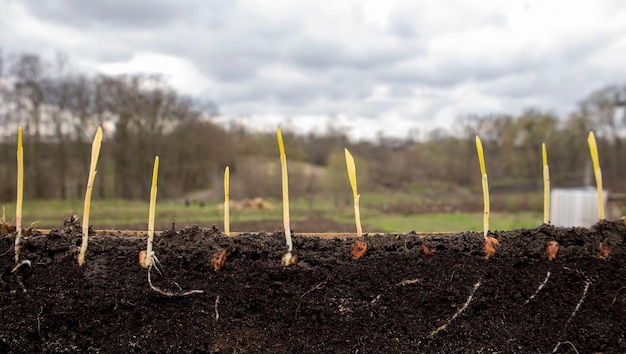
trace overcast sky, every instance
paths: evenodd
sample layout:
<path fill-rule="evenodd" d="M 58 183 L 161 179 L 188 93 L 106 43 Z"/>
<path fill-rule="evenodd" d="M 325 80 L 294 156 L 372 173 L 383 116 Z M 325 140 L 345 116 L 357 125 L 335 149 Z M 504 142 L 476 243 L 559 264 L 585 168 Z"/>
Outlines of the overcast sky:
<path fill-rule="evenodd" d="M 0 0 L 0 47 L 7 53 L 36 53 L 52 59 L 56 51 L 67 53 L 77 68 L 113 74 L 138 72 L 162 73 L 178 91 L 217 102 L 224 120 L 243 117 L 254 126 L 272 129 L 285 120 L 301 131 L 312 129 L 323 131 L 329 116 L 335 117 L 345 126 L 349 125 L 353 137 L 372 137 L 382 130 L 386 136 L 406 136 L 409 131 L 451 126 L 457 117 L 468 114 L 495 113 L 517 113 L 528 107 L 535 107 L 566 116 L 592 91 L 610 84 L 623 84 L 626 76 L 626 3 L 619 0 L 560 1 L 444 0 L 423 1 L 363 0 L 304 1 L 296 0 L 247 1 L 243 0 L 96 0 Z"/>

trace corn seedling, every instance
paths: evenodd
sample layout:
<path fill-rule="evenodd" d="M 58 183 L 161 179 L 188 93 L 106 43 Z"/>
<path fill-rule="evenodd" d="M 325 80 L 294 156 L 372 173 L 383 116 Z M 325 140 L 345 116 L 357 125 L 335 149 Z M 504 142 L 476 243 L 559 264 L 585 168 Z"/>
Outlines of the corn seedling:
<path fill-rule="evenodd" d="M 550 224 L 550 187 L 549 168 L 547 160 L 547 154 L 546 147 L 545 143 L 542 143 L 542 156 L 543 170 L 544 192 L 544 224 Z M 553 240 L 549 242 L 545 249 L 545 253 L 546 253 L 549 261 L 554 260 L 558 254 L 559 246 L 558 242 Z"/>
<path fill-rule="evenodd" d="M 549 169 L 547 159 L 547 155 L 545 143 L 543 143 L 542 146 L 543 175 L 544 187 L 544 224 L 550 224 L 550 186 Z"/>
<path fill-rule="evenodd" d="M 280 154 L 281 164 L 282 185 L 283 205 L 283 210 L 284 230 L 287 247 L 287 253 L 284 254 L 281 260 L 283 265 L 287 266 L 296 263 L 297 259 L 292 255 L 293 245 L 291 235 L 289 213 L 288 177 L 287 170 L 287 165 L 285 152 L 281 129 L 277 128 L 277 136 Z"/>
<path fill-rule="evenodd" d="M 149 211 L 148 232 L 147 248 L 144 255 L 140 254 L 140 262 L 142 266 L 146 268 L 150 267 L 153 263 L 154 252 L 153 251 L 154 226 L 155 222 L 155 214 L 156 206 L 157 188 L 158 174 L 159 162 L 159 158 L 160 157 L 156 156 L 154 162 L 152 181 L 150 199 Z"/>
<path fill-rule="evenodd" d="M 359 205 L 360 195 L 358 194 L 357 187 L 356 170 L 355 161 L 348 149 L 345 149 L 345 156 L 349 181 L 352 189 L 354 202 L 355 221 L 357 233 L 358 238 L 362 236 L 362 229 L 360 217 L 360 210 Z"/>
<path fill-rule="evenodd" d="M 598 220 L 605 220 L 604 205 L 603 193 L 602 176 L 601 169 L 599 163 L 598 151 L 595 137 L 593 132 L 591 131 L 588 136 L 588 143 L 590 150 L 596 182 L 597 187 L 598 209 Z"/>
<path fill-rule="evenodd" d="M 476 135 L 476 145 L 482 179 L 482 186 L 484 201 L 484 212 L 483 223 L 484 229 L 485 247 L 485 253 L 486 259 L 494 255 L 496 251 L 496 247 L 499 243 L 497 239 L 487 236 L 489 231 L 490 203 L 489 198 L 488 179 L 485 166 L 483 149 L 481 139 Z"/>
<path fill-rule="evenodd" d="M 18 263 L 21 251 L 20 248 L 20 241 L 22 234 L 22 214 L 23 192 L 23 176 L 24 172 L 23 167 L 23 158 L 22 129 L 20 126 L 18 130 L 17 155 L 17 190 L 16 213 L 16 234 L 14 250 L 15 250 L 15 262 Z"/>
<path fill-rule="evenodd" d="M 476 135 L 476 145 L 479 161 L 482 180 L 482 186 L 484 201 L 484 215 L 483 220 L 484 232 L 484 236 L 486 239 L 489 229 L 489 223 L 490 209 L 489 198 L 488 179 L 485 166 L 483 149 L 482 144 L 480 138 Z"/>
<path fill-rule="evenodd" d="M 148 269 L 147 276 L 149 286 L 156 292 L 169 297 L 177 297 L 203 293 L 203 290 L 193 290 L 184 292 L 179 286 L 180 291 L 177 293 L 161 289 L 153 285 L 151 278 L 151 271 L 154 267 L 160 274 L 161 272 L 157 266 L 159 261 L 153 250 L 154 229 L 156 204 L 159 161 L 159 157 L 156 155 L 154 162 L 150 198 L 147 248 L 139 252 L 139 261 L 141 266 Z"/>
<path fill-rule="evenodd" d="M 590 131 L 588 137 L 588 143 L 593 164 L 593 168 L 596 181 L 597 193 L 598 215 L 598 220 L 604 220 L 605 218 L 603 191 L 602 174 L 599 162 L 598 150 L 596 140 L 593 131 Z M 606 259 L 610 255 L 611 251 L 609 247 L 600 242 L 598 248 L 596 252 L 596 256 L 602 259 Z"/>
<path fill-rule="evenodd" d="M 228 165 L 225 169 L 224 176 L 224 233 L 228 236 L 230 235 L 230 231 L 229 210 L 229 168 Z"/>
<path fill-rule="evenodd" d="M 89 216 L 92 191 L 96 173 L 96 168 L 102 140 L 102 129 L 99 127 L 92 143 L 92 149 L 90 167 L 87 186 L 85 195 L 82 230 L 82 242 L 79 255 L 78 256 L 78 261 L 79 265 L 85 265 L 85 258 L 88 245 Z"/>

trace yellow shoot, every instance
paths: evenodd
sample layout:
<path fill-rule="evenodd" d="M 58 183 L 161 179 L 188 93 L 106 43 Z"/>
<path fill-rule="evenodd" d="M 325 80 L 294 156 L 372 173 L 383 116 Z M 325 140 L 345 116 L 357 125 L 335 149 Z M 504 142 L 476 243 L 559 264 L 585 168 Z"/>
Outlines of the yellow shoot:
<path fill-rule="evenodd" d="M 482 144 L 480 139 L 477 135 L 476 138 L 476 146 L 479 160 L 481 175 L 482 176 L 486 174 L 486 170 L 485 166 L 483 149 Z"/>
<path fill-rule="evenodd" d="M 152 265 L 153 253 L 154 255 L 153 248 L 154 229 L 155 219 L 155 211 L 156 207 L 157 187 L 158 174 L 159 162 L 159 158 L 157 155 L 155 158 L 153 172 L 151 189 L 149 210 L 148 233 L 148 237 L 146 253 L 144 260 L 143 266 L 147 268 Z"/>
<path fill-rule="evenodd" d="M 597 187 L 598 209 L 598 217 L 600 221 L 605 219 L 603 194 L 602 175 L 600 166 L 599 162 L 598 151 L 595 137 L 593 132 L 591 131 L 588 136 L 588 143 L 590 150 Z"/>
<path fill-rule="evenodd" d="M 489 222 L 490 208 L 489 199 L 488 180 L 485 166 L 483 150 L 482 144 L 480 138 L 476 135 L 476 145 L 480 166 L 482 177 L 482 185 L 484 200 L 484 218 L 483 222 L 484 226 L 484 237 L 486 238 L 488 233 L 489 227 Z"/>
<path fill-rule="evenodd" d="M 16 231 L 15 248 L 14 246 L 15 254 L 15 260 L 17 264 L 19 262 L 20 252 L 20 241 L 22 233 L 22 215 L 23 193 L 23 174 L 24 176 L 23 158 L 22 128 L 20 126 L 18 129 L 17 158 L 17 190 L 16 213 Z"/>
<path fill-rule="evenodd" d="M 230 235 L 229 214 L 229 169 L 228 165 L 225 169 L 224 178 L 224 233 L 228 236 Z"/>
<path fill-rule="evenodd" d="M 543 175 L 544 185 L 544 224 L 550 224 L 550 186 L 549 169 L 547 159 L 547 155 L 545 143 L 543 143 L 542 146 Z"/>
<path fill-rule="evenodd" d="M 359 201 L 360 197 L 357 190 L 356 170 L 354 158 L 348 150 L 349 149 L 345 149 L 345 156 L 348 174 L 349 179 L 351 187 L 353 192 L 354 204 L 355 216 L 355 220 L 357 232 L 357 236 L 362 236 L 362 229 L 360 217 Z"/>
<path fill-rule="evenodd" d="M 284 233 L 285 232 L 286 243 L 288 248 L 287 253 L 283 257 L 282 261 L 283 265 L 289 265 L 293 263 L 291 253 L 293 249 L 293 245 L 291 235 L 289 213 L 288 179 L 286 158 L 283 140 L 281 130 L 279 127 L 277 130 L 277 136 L 280 154 L 281 163 L 282 181 L 283 203 Z"/>
<path fill-rule="evenodd" d="M 92 149 L 90 167 L 87 186 L 85 195 L 82 230 L 82 242 L 80 252 L 78 256 L 78 261 L 79 265 L 85 265 L 85 258 L 88 245 L 89 216 L 90 210 L 91 196 L 96 173 L 96 168 L 102 141 L 102 129 L 99 127 L 94 138 L 92 145 Z"/>

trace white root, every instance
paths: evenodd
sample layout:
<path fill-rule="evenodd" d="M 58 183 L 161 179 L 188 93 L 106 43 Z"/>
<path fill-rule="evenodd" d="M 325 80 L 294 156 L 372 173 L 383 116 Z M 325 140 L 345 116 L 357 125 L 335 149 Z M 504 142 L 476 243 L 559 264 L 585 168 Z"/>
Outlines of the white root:
<path fill-rule="evenodd" d="M 623 288 L 618 289 L 616 294 L 613 299 L 611 304 L 614 304 L 616 301 L 618 297 L 620 292 L 625 289 L 626 289 L 626 287 L 621 287 Z M 624 220 L 626 220 L 625 218 Z"/>
<path fill-rule="evenodd" d="M 159 262 L 155 255 L 151 258 L 156 262 L 152 262 L 148 267 L 148 272 L 147 276 L 149 285 L 154 291 L 165 296 L 172 297 L 180 297 L 187 296 L 193 294 L 201 294 L 205 292 L 202 290 L 193 290 L 185 292 L 178 293 L 174 293 L 169 291 L 160 289 L 153 285 L 151 279 L 151 270 L 153 267 L 160 273 L 161 273 L 157 266 L 156 266 Z"/>
<path fill-rule="evenodd" d="M 154 253 L 155 252 L 152 252 L 151 263 L 150 261 L 149 267 L 152 266 L 155 268 L 160 275 L 164 275 L 163 274 L 158 267 L 159 264 L 160 266 L 160 261 L 156 257 Z"/>
<path fill-rule="evenodd" d="M 14 273 L 22 267 L 22 266 L 26 265 L 31 268 L 32 264 L 30 260 L 23 260 L 23 261 L 19 263 L 12 269 L 11 273 Z"/>
<path fill-rule="evenodd" d="M 11 271 L 12 274 L 15 273 L 21 268 L 26 265 L 27 266 L 31 268 L 32 264 L 30 260 L 23 260 L 14 267 Z M 27 289 L 20 277 L 16 277 L 16 281 L 19 285 L 23 292 L 26 293 Z"/>
<path fill-rule="evenodd" d="M 539 286 L 536 290 L 535 293 L 523 304 L 527 304 L 536 297 L 536 296 L 544 287 L 547 283 L 550 277 L 551 273 L 552 272 L 548 271 L 547 272 L 546 276 L 544 280 Z"/>
<path fill-rule="evenodd" d="M 317 284 L 313 287 L 301 295 L 301 298 L 315 290 L 321 290 L 326 284 L 328 280 L 321 282 Z"/>
<path fill-rule="evenodd" d="M 40 338 L 42 338 L 41 329 L 41 316 L 43 312 L 43 306 L 41 306 L 40 309 L 40 311 L 37 316 L 37 327 L 38 333 Z"/>
<path fill-rule="evenodd" d="M 420 281 L 420 279 L 418 278 L 414 279 L 406 279 L 394 285 L 397 286 L 404 286 L 413 284 L 421 282 Z"/>
<path fill-rule="evenodd" d="M 552 353 L 556 353 L 560 346 L 564 344 L 567 344 L 571 346 L 576 354 L 580 354 L 579 353 L 575 346 L 569 341 L 565 341 L 563 342 L 558 342 L 556 346 L 552 352 Z"/>
<path fill-rule="evenodd" d="M 570 323 L 579 310 L 587 294 L 590 284 L 591 286 L 591 280 L 587 279 L 580 299 L 575 308 L 568 319 L 565 325 L 566 328 L 569 323 Z M 573 349 L 575 353 L 579 353 L 576 348 L 571 342 L 567 341 L 562 341 L 564 342 L 558 342 L 556 346 L 553 350 L 552 353 L 556 353 L 560 346 L 566 344 L 570 345 Z"/>
<path fill-rule="evenodd" d="M 568 323 L 569 324 L 574 317 L 578 311 L 585 298 L 587 294 L 588 289 L 591 283 L 590 279 L 585 282 L 585 285 L 582 296 L 581 297 L 574 310 L 570 316 L 566 324 L 566 327 Z"/>
<path fill-rule="evenodd" d="M 443 325 L 434 330 L 430 333 L 429 337 L 433 337 L 434 336 L 439 332 L 446 329 L 448 325 L 462 313 L 469 305 L 472 300 L 476 290 L 480 287 L 481 284 L 479 280 L 478 282 L 474 284 L 473 288 L 467 300 L 463 306 Z"/>
<path fill-rule="evenodd" d="M 215 320 L 218 321 L 220 317 L 218 310 L 218 306 L 220 301 L 220 295 L 217 295 L 215 302 L 214 308 L 215 310 Z"/>

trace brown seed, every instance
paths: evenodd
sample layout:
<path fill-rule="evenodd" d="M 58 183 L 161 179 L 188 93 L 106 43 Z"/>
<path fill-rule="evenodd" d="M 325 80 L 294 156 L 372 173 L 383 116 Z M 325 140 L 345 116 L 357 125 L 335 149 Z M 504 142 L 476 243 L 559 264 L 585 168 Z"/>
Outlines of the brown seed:
<path fill-rule="evenodd" d="M 548 260 L 551 261 L 555 259 L 559 250 L 559 246 L 558 242 L 554 241 L 550 241 L 546 247 L 545 246 L 545 251 L 548 257 Z"/>
<path fill-rule="evenodd" d="M 601 242 L 600 241 L 598 248 L 596 252 L 596 256 L 602 259 L 604 259 L 608 258 L 611 252 L 611 250 L 609 246 L 605 245 Z"/>
<path fill-rule="evenodd" d="M 351 253 L 352 259 L 358 259 L 364 256 L 365 253 L 367 249 L 367 245 L 365 242 L 361 241 L 356 241 L 352 244 L 352 248 Z"/>
<path fill-rule="evenodd" d="M 297 256 L 293 255 L 289 252 L 287 253 L 285 253 L 281 258 L 281 264 L 285 265 L 283 266 L 288 266 L 293 265 L 297 263 Z"/>
<path fill-rule="evenodd" d="M 213 254 L 211 263 L 215 271 L 220 271 L 218 270 L 222 269 L 225 264 L 227 255 L 226 250 L 221 250 L 223 251 Z"/>
<path fill-rule="evenodd" d="M 432 248 L 426 245 L 427 244 L 422 244 L 422 247 L 423 253 L 425 257 L 429 257 L 435 255 L 436 251 L 436 248 Z"/>
<path fill-rule="evenodd" d="M 147 268 L 147 266 L 145 262 L 146 261 L 146 257 L 147 253 L 146 250 L 143 250 L 139 252 L 138 257 L 139 263 L 142 267 Z"/>
<path fill-rule="evenodd" d="M 484 246 L 485 252 L 485 258 L 489 258 L 495 254 L 496 252 L 496 248 L 499 244 L 498 240 L 492 237 L 486 237 Z"/>

